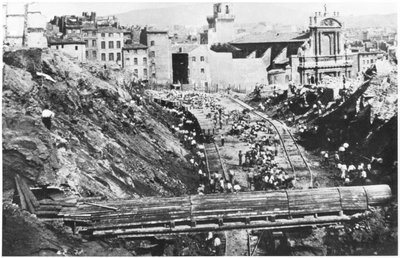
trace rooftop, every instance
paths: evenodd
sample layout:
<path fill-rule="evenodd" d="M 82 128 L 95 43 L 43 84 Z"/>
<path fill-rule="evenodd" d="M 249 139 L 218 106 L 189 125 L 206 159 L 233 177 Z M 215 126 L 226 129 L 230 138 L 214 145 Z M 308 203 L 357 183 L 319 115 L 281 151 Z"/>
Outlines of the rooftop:
<path fill-rule="evenodd" d="M 149 48 L 145 45 L 137 43 L 132 43 L 134 44 L 125 44 L 123 48 L 124 50 L 127 49 L 125 50 L 138 49 L 145 49 Z"/>
<path fill-rule="evenodd" d="M 307 33 L 282 33 L 270 32 L 267 32 L 263 33 L 257 33 L 244 36 L 240 38 L 234 40 L 229 43 L 233 44 L 237 44 L 256 43 L 266 43 L 287 42 L 295 42 L 304 41 L 309 38 L 309 34 Z"/>
<path fill-rule="evenodd" d="M 172 49 L 172 53 L 189 53 L 200 46 L 201 45 L 195 44 L 176 44 L 171 46 Z"/>
<path fill-rule="evenodd" d="M 48 44 L 51 45 L 59 45 L 64 44 L 62 45 L 71 44 L 86 44 L 85 41 L 71 38 L 61 38 L 52 37 L 48 38 Z"/>
<path fill-rule="evenodd" d="M 121 33 L 124 31 L 120 29 L 113 27 L 107 26 L 105 27 L 98 27 L 98 32 L 101 33 Z"/>

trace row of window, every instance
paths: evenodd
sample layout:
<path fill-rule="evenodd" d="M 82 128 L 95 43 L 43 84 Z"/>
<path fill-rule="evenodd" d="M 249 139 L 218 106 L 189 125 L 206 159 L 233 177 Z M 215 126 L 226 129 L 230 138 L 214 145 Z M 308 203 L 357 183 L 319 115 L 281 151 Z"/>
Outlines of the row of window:
<path fill-rule="evenodd" d="M 200 71 L 200 73 L 204 74 L 205 73 L 205 69 L 203 68 L 201 68 Z M 190 69 L 187 69 L 188 75 L 189 77 L 190 73 Z"/>
<path fill-rule="evenodd" d="M 141 64 L 146 65 L 147 65 L 147 58 L 145 57 L 143 57 L 143 63 Z M 138 65 L 138 58 L 134 58 L 133 61 L 134 59 L 134 65 Z M 126 61 L 129 61 L 131 59 L 129 58 L 127 56 Z"/>
<path fill-rule="evenodd" d="M 92 36 L 96 36 L 97 32 L 96 31 L 92 31 L 92 32 L 83 33 L 83 36 L 86 37 L 90 35 Z"/>
<path fill-rule="evenodd" d="M 79 50 L 79 47 L 77 46 L 75 46 L 75 50 Z M 58 50 L 59 49 L 59 45 L 56 45 L 56 49 Z M 64 47 L 64 45 L 61 45 L 62 50 Z"/>
<path fill-rule="evenodd" d="M 92 57 L 93 59 L 97 59 L 97 52 L 93 50 L 92 53 Z M 89 51 L 86 51 L 86 57 L 88 60 L 89 56 Z"/>
<path fill-rule="evenodd" d="M 372 60 L 363 60 L 363 64 L 371 64 L 369 63 L 373 64 L 374 63 L 374 59 L 370 59 Z"/>
<path fill-rule="evenodd" d="M 200 56 L 200 61 L 202 62 L 206 61 L 205 60 L 204 56 Z M 192 58 L 193 63 L 194 62 L 196 62 L 196 58 L 194 55 Z"/>
<path fill-rule="evenodd" d="M 92 40 L 92 42 L 91 46 L 93 47 L 97 47 L 97 41 L 96 40 Z M 86 46 L 87 47 L 89 47 L 89 43 L 90 41 L 89 40 L 85 40 Z"/>
<path fill-rule="evenodd" d="M 144 68 L 143 71 L 143 75 L 147 77 L 147 72 L 148 72 L 146 68 Z M 134 69 L 134 74 L 138 74 L 138 69 Z"/>
<path fill-rule="evenodd" d="M 108 47 L 109 49 L 113 49 L 114 47 L 114 41 L 109 41 L 108 43 Z M 101 41 L 101 49 L 106 49 L 106 43 L 105 41 Z M 121 48 L 121 41 L 116 41 L 116 47 L 117 49 Z"/>
<path fill-rule="evenodd" d="M 121 37 L 123 36 L 122 33 L 108 33 L 108 37 L 114 37 L 112 36 Z M 101 37 L 106 37 L 106 33 L 101 33 Z"/>
<path fill-rule="evenodd" d="M 106 60 L 106 55 L 107 54 L 103 53 L 101 55 L 101 61 L 114 61 L 114 53 L 109 53 L 108 56 L 108 60 Z M 122 60 L 121 59 L 121 53 L 116 53 L 116 61 Z"/>

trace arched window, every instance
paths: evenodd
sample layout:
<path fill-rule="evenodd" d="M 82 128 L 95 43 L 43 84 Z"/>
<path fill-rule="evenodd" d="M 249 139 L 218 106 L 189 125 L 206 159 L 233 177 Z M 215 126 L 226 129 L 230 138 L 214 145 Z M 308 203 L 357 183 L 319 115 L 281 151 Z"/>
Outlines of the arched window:
<path fill-rule="evenodd" d="M 226 10 L 226 14 L 229 14 L 229 6 L 227 5 L 225 6 Z"/>

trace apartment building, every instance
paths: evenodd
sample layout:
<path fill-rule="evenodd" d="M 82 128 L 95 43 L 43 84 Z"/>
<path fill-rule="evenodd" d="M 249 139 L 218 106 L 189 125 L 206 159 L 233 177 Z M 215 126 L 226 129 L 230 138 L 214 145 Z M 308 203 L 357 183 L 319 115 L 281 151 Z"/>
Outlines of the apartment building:
<path fill-rule="evenodd" d="M 114 27 L 98 27 L 97 30 L 97 43 L 96 41 L 98 51 L 97 56 L 98 60 L 105 63 L 116 63 L 122 65 L 122 50 L 124 42 L 124 36 L 122 30 Z"/>
<path fill-rule="evenodd" d="M 148 57 L 147 46 L 138 43 L 129 44 L 125 45 L 122 49 L 122 64 L 123 68 L 131 72 L 134 78 L 141 80 L 148 80 Z"/>

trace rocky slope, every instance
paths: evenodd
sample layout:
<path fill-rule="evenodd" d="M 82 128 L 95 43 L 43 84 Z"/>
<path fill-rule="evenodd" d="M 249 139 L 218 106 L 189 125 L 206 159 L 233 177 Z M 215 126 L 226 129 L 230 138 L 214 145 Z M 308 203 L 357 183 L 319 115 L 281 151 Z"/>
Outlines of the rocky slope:
<path fill-rule="evenodd" d="M 100 195 L 112 198 L 136 197 L 144 195 L 177 195 L 187 193 L 190 179 L 187 175 L 191 173 L 185 159 L 186 152 L 165 125 L 159 123 L 151 116 L 159 111 L 152 104 L 138 105 L 134 86 L 129 79 L 129 75 L 121 71 L 114 71 L 92 63 L 82 65 L 75 63 L 61 53 L 48 50 L 30 49 L 4 53 L 3 88 L 3 183 L 5 191 L 14 190 L 13 179 L 16 173 L 29 180 L 30 184 L 38 186 L 68 184 L 79 195 L 85 196 Z M 41 121 L 41 114 L 44 104 L 49 104 L 56 115 L 50 132 Z M 42 72 L 52 77 L 55 82 L 36 74 Z"/>
<path fill-rule="evenodd" d="M 100 196 L 110 198 L 136 198 L 149 195 L 174 196 L 193 193 L 196 188 L 194 177 L 186 159 L 188 153 L 168 128 L 173 117 L 163 116 L 159 107 L 140 99 L 140 87 L 132 82 L 128 73 L 93 63 L 80 64 L 73 61 L 67 56 L 59 52 L 37 49 L 26 49 L 3 53 L 3 101 L 2 105 L 3 129 L 3 255 L 56 255 L 104 255 L 119 256 L 136 254 L 132 249 L 118 243 L 99 241 L 86 241 L 72 234 L 71 229 L 60 224 L 39 222 L 35 216 L 19 209 L 15 204 L 11 204 L 15 188 L 14 178 L 17 173 L 27 181 L 30 186 L 42 187 L 49 186 L 67 188 L 69 194 L 85 197 Z M 45 104 L 49 105 L 51 110 L 55 112 L 51 130 L 47 129 L 41 121 L 41 113 Z"/>

